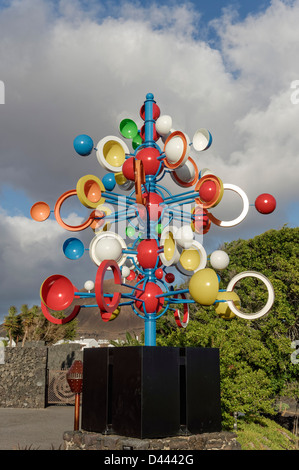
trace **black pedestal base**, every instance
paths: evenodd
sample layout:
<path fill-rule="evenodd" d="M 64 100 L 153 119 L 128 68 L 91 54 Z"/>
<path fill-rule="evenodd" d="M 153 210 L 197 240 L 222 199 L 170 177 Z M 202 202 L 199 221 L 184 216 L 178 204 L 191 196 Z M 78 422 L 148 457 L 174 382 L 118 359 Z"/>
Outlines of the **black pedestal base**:
<path fill-rule="evenodd" d="M 154 438 L 175 436 L 181 434 L 194 434 L 221 431 L 219 349 L 207 348 L 138 347 L 90 348 L 84 350 L 83 367 L 82 413 L 81 428 L 86 431 L 102 433 L 110 433 L 139 438 Z"/>

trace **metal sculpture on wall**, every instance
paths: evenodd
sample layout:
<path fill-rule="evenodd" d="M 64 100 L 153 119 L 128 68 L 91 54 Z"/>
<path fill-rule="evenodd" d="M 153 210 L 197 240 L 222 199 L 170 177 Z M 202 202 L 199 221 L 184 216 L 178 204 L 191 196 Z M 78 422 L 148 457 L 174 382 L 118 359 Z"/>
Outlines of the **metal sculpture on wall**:
<path fill-rule="evenodd" d="M 204 306 L 215 305 L 216 312 L 225 320 L 236 316 L 247 319 L 257 319 L 268 313 L 274 303 L 274 291 L 271 283 L 264 275 L 254 271 L 246 271 L 238 274 L 231 279 L 226 289 L 219 289 L 220 272 L 228 266 L 230 257 L 222 250 L 213 251 L 209 259 L 210 269 L 207 254 L 203 245 L 200 241 L 209 230 L 212 223 L 220 227 L 232 227 L 242 222 L 248 213 L 250 205 L 245 192 L 234 184 L 223 183 L 220 178 L 208 169 L 199 170 L 194 160 L 189 154 L 190 148 L 197 152 L 203 152 L 211 146 L 212 138 L 209 130 L 201 128 L 196 131 L 191 142 L 186 133 L 172 129 L 172 117 L 161 114 L 152 94 L 148 93 L 139 114 L 144 123 L 140 130 L 132 119 L 122 119 L 119 130 L 122 137 L 131 140 L 132 153 L 123 139 L 113 135 L 101 139 L 95 147 L 92 139 L 84 134 L 77 136 L 73 143 L 75 151 L 84 158 L 95 151 L 97 160 L 106 173 L 101 179 L 97 176 L 88 174 L 79 179 L 75 189 L 68 190 L 58 198 L 53 212 L 58 224 L 68 231 L 77 232 L 91 228 L 94 234 L 88 249 L 90 257 L 97 267 L 95 282 L 88 280 L 84 286 L 87 292 L 80 292 L 67 277 L 58 274 L 48 277 L 41 285 L 40 292 L 42 312 L 49 321 L 58 324 L 64 324 L 75 318 L 81 309 L 81 305 L 75 305 L 72 312 L 63 319 L 56 318 L 51 311 L 66 310 L 77 298 L 95 297 L 103 321 L 107 322 L 116 319 L 124 305 L 130 305 L 134 313 L 144 320 L 145 345 L 153 347 L 156 343 L 156 321 L 169 310 L 173 311 L 177 326 L 185 329 L 189 320 L 189 303 L 197 303 Z M 257 312 L 249 313 L 242 311 L 239 297 L 234 291 L 235 284 L 245 277 L 254 277 L 263 282 L 267 289 L 268 298 L 264 307 Z M 224 191 L 232 191 L 241 198 L 243 207 L 240 215 L 232 221 L 222 221 L 213 215 L 213 208 L 221 202 Z M 77 197 L 81 203 L 91 211 L 87 219 L 77 227 L 64 223 L 61 214 L 62 204 L 72 196 Z M 86 249 L 81 240 L 72 236 L 66 240 L 63 246 L 64 255 L 71 260 L 81 259 Z M 277 202 L 271 194 L 260 194 L 255 201 L 255 209 L 262 214 L 268 214 L 274 211 Z M 31 207 L 31 216 L 35 221 L 42 222 L 50 216 L 51 210 L 46 202 L 38 202 Z M 107 273 L 113 275 L 114 283 L 127 288 L 127 292 L 104 293 L 104 280 Z M 174 289 L 175 271 L 189 278 L 188 289 Z M 174 194 L 160 182 L 168 174 L 171 178 L 171 184 L 186 189 Z M 177 308 L 179 304 L 183 305 L 183 313 Z M 163 148 L 156 143 L 162 139 Z M 113 191 L 116 186 L 121 193 Z M 135 281 L 132 286 L 126 281 Z"/>

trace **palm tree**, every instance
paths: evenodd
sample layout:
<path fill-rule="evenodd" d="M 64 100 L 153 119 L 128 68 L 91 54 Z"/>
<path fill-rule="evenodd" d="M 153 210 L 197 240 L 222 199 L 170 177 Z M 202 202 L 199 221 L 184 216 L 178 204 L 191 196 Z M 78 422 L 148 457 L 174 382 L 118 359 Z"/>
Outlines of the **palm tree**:
<path fill-rule="evenodd" d="M 4 318 L 4 327 L 8 334 L 9 338 L 9 344 L 10 348 L 12 346 L 12 342 L 19 330 L 19 324 L 17 316 L 17 310 L 15 306 L 11 306 L 8 311 L 8 315 Z"/>
<path fill-rule="evenodd" d="M 24 333 L 22 341 L 22 347 L 24 346 L 25 342 L 28 337 L 30 329 L 30 328 L 35 322 L 37 315 L 37 308 L 38 307 L 34 306 L 29 310 L 27 305 L 25 303 L 21 308 L 21 317 L 22 325 L 24 329 Z"/>

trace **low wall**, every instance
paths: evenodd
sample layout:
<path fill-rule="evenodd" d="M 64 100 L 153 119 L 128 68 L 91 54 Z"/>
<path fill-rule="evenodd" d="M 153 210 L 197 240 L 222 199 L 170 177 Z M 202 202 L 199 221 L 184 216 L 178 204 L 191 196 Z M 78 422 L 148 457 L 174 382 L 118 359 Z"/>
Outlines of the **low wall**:
<path fill-rule="evenodd" d="M 125 450 L 143 450 L 148 451 L 153 450 L 174 451 L 183 450 L 187 451 L 198 450 L 241 450 L 241 446 L 237 441 L 236 435 L 231 432 L 226 432 L 206 433 L 187 436 L 181 436 L 158 439 L 140 439 L 125 437 L 117 435 L 106 435 L 81 431 L 66 431 L 63 437 L 65 450 L 116 450 L 120 451 Z"/>

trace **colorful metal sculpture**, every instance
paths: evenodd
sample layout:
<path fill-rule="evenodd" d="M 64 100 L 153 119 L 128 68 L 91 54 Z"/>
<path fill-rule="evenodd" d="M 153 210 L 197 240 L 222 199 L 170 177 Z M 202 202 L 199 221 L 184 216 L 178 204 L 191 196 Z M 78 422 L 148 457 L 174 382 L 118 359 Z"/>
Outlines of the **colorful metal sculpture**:
<path fill-rule="evenodd" d="M 250 204 L 244 191 L 235 185 L 225 183 L 208 169 L 198 170 L 196 163 L 189 155 L 190 147 L 199 152 L 204 151 L 210 147 L 213 138 L 208 130 L 201 128 L 196 131 L 191 142 L 186 134 L 172 129 L 172 118 L 166 114 L 162 116 L 152 94 L 148 93 L 139 113 L 145 124 L 139 130 L 137 124 L 130 119 L 122 119 L 119 128 L 122 138 L 131 139 L 133 153 L 120 137 L 109 136 L 100 140 L 94 149 L 93 139 L 84 134 L 77 136 L 73 143 L 75 151 L 84 158 L 95 150 L 97 160 L 106 173 L 101 179 L 97 176 L 88 174 L 79 179 L 75 189 L 68 190 L 58 198 L 54 210 L 55 219 L 66 231 L 77 232 L 91 227 L 94 234 L 89 246 L 90 259 L 98 266 L 95 282 L 89 280 L 85 284 L 86 292 L 80 292 L 66 277 L 59 275 L 51 276 L 44 281 L 40 291 L 42 311 L 48 320 L 54 323 L 63 324 L 75 318 L 82 307 L 76 304 L 71 314 L 62 319 L 56 319 L 49 310 L 67 309 L 77 298 L 95 297 L 103 322 L 116 319 L 124 305 L 130 305 L 134 313 L 144 320 L 145 332 L 145 345 L 152 346 L 156 345 L 156 320 L 169 310 L 173 311 L 177 326 L 185 329 L 189 320 L 189 304 L 214 305 L 217 313 L 224 319 L 230 319 L 235 316 L 248 319 L 258 318 L 269 312 L 274 302 L 274 291 L 269 279 L 251 270 L 235 275 L 225 290 L 219 290 L 219 273 L 229 265 L 229 257 L 224 251 L 216 250 L 210 256 L 211 267 L 207 267 L 208 257 L 203 246 L 196 238 L 202 238 L 209 230 L 212 222 L 220 227 L 232 227 L 242 222 L 248 213 Z M 247 276 L 256 277 L 265 284 L 268 292 L 267 304 L 258 312 L 249 314 L 242 311 L 239 298 L 233 290 L 236 283 Z M 222 199 L 224 191 L 233 191 L 241 198 L 243 207 L 240 215 L 233 220 L 225 221 L 217 219 L 211 211 Z M 63 202 L 71 196 L 77 197 L 82 204 L 91 210 L 87 220 L 77 226 L 70 226 L 63 221 L 60 213 Z M 77 260 L 85 253 L 85 247 L 79 239 L 72 237 L 64 241 L 63 252 L 68 259 Z M 275 209 L 276 203 L 274 197 L 268 194 L 261 194 L 255 201 L 255 207 L 261 214 L 269 214 Z M 31 207 L 31 217 L 38 222 L 46 220 L 51 212 L 47 203 L 38 202 Z M 127 288 L 128 292 L 104 293 L 104 280 L 107 272 L 112 273 L 115 283 Z M 189 287 L 185 289 L 174 289 L 175 270 L 190 278 Z M 186 190 L 175 195 L 160 182 L 168 173 L 171 177 L 171 182 Z M 183 303 L 184 310 L 183 314 L 175 307 Z M 114 192 L 115 186 L 126 195 Z M 161 137 L 163 149 L 156 143 Z M 117 233 L 110 228 L 115 224 L 118 228 Z M 125 283 L 136 280 L 134 285 Z M 95 292 L 90 292 L 95 286 Z"/>

